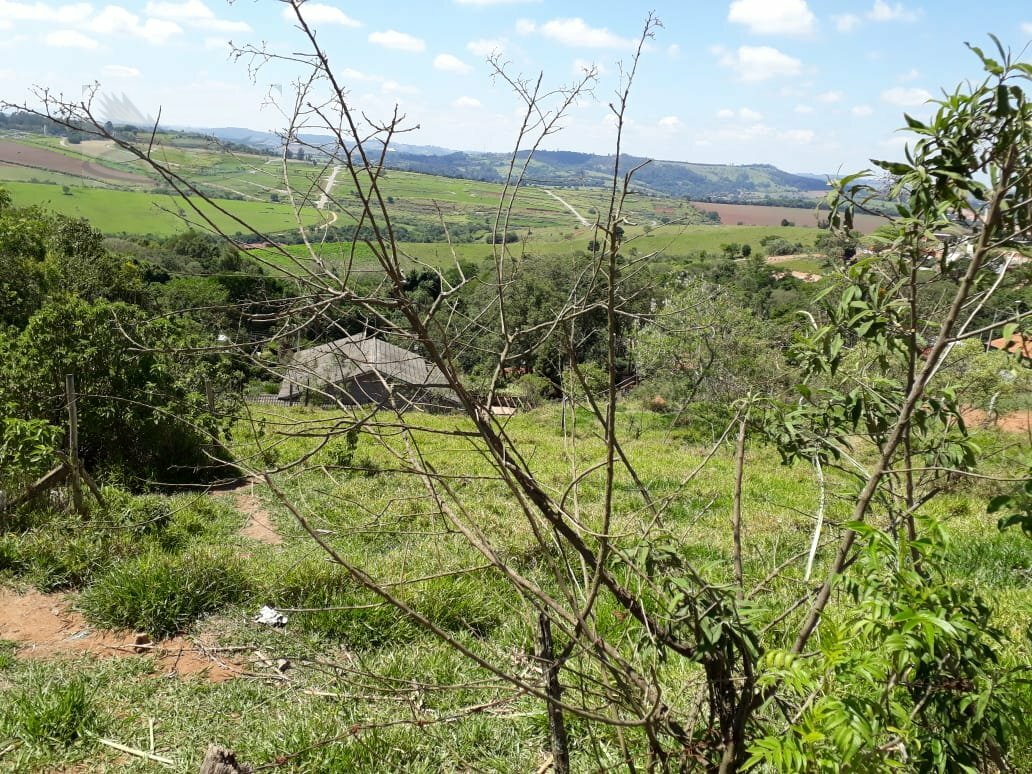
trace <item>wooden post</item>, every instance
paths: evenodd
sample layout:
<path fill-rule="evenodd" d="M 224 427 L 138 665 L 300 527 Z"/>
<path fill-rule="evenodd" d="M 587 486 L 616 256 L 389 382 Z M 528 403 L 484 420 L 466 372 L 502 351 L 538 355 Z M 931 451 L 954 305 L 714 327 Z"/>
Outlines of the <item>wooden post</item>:
<path fill-rule="evenodd" d="M 65 377 L 66 398 L 68 409 L 69 423 L 68 446 L 68 452 L 70 468 L 70 475 L 73 503 L 75 509 L 80 515 L 85 515 L 86 511 L 82 495 L 81 468 L 78 453 L 78 427 L 77 400 L 74 375 L 68 373 Z"/>
<path fill-rule="evenodd" d="M 199 774 L 240 774 L 251 771 L 250 767 L 242 765 L 238 762 L 233 752 L 212 743 L 207 750 Z"/>
<path fill-rule="evenodd" d="M 540 656 L 545 672 L 547 693 L 549 700 L 547 705 L 553 761 L 553 771 L 557 774 L 570 774 L 570 766 L 568 740 L 562 710 L 560 706 L 562 691 L 558 678 L 559 666 L 555 658 L 550 619 L 543 609 L 539 614 L 539 625 L 541 640 Z"/>

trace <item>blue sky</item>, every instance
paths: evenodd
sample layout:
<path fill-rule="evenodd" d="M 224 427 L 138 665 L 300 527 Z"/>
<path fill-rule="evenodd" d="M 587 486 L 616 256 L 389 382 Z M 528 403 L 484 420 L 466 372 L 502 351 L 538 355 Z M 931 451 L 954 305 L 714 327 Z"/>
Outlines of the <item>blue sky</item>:
<path fill-rule="evenodd" d="M 980 73 L 974 56 L 965 49 L 964 41 L 991 48 L 990 31 L 1027 60 L 1032 58 L 1032 4 L 1026 0 L 734 0 L 657 1 L 650 5 L 604 0 L 450 0 L 365 3 L 309 0 L 304 7 L 355 106 L 374 116 L 388 116 L 396 103 L 417 129 L 404 137 L 407 142 L 476 150 L 507 150 L 515 134 L 518 100 L 492 74 L 485 57 L 500 51 L 512 74 L 533 77 L 543 71 L 547 86 L 571 84 L 585 66 L 596 65 L 600 76 L 593 93 L 572 108 L 562 133 L 548 139 L 547 147 L 604 153 L 612 149 L 614 132 L 608 107 L 649 9 L 663 22 L 643 55 L 629 109 L 624 149 L 658 158 L 720 163 L 770 162 L 791 171 L 832 172 L 865 166 L 868 158 L 900 155 L 902 112 L 928 115 L 927 99 Z M 266 67 L 251 81 L 246 63 L 230 61 L 228 43 L 266 43 L 272 51 L 298 52 L 304 41 L 286 16 L 289 7 L 273 0 L 156 0 L 116 4 L 0 1 L 0 99 L 30 101 L 30 87 L 38 84 L 78 98 L 85 83 L 100 82 L 102 95 L 124 95 L 143 112 L 177 125 L 280 128 L 299 69 L 282 64 Z M 281 106 L 266 104 L 270 93 Z"/>

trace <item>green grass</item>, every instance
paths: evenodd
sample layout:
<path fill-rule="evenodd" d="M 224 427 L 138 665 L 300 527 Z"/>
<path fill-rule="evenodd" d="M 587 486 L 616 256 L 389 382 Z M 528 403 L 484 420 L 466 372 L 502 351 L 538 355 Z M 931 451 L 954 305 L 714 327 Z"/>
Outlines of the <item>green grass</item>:
<path fill-rule="evenodd" d="M 76 677 L 92 687 L 91 707 L 118 707 L 99 721 L 104 735 L 146 750 L 148 718 L 156 719 L 156 753 L 174 759 L 173 771 L 196 771 L 206 745 L 215 740 L 257 766 L 294 753 L 292 771 L 536 770 L 547 758 L 548 726 L 542 703 L 519 693 L 433 637 L 332 562 L 260 486 L 284 540 L 283 546 L 260 545 L 235 536 L 236 521 L 209 497 L 187 495 L 114 500 L 107 524 L 138 525 L 130 535 L 143 549 L 113 561 L 90 579 L 79 602 L 97 624 L 167 633 L 188 627 L 207 644 L 239 648 L 220 655 L 240 659 L 253 674 L 274 674 L 253 653 L 290 660 L 284 679 L 239 679 L 217 684 L 200 679 L 158 679 L 151 657 L 34 661 L 13 657 L 0 662 L 0 685 L 8 694 L 28 697 L 45 685 L 62 686 Z M 504 667 L 534 675 L 536 613 L 433 508 L 419 479 L 393 471 L 406 445 L 393 431 L 377 437 L 363 432 L 353 451 L 353 462 L 374 472 L 319 468 L 342 462 L 339 448 L 320 451 L 307 471 L 288 470 L 278 483 L 334 551 L 388 585 L 407 604 L 434 619 L 464 647 Z M 630 399 L 618 411 L 625 451 L 641 462 L 640 472 L 657 498 L 671 498 L 662 529 L 677 540 L 694 564 L 715 579 L 729 578 L 729 529 L 733 468 L 732 449 L 724 448 L 687 488 L 681 482 L 706 454 L 698 427 L 671 427 L 669 416 L 646 412 Z M 1032 597 L 1026 575 L 1032 564 L 1032 542 L 1015 533 L 997 534 L 984 509 L 990 491 L 980 484 L 959 487 L 927 508 L 953 537 L 946 563 L 949 582 L 967 580 L 996 604 L 995 622 L 1009 634 L 1004 659 L 1026 663 L 1030 655 L 1023 634 Z M 771 449 L 750 440 L 744 504 L 746 578 L 753 584 L 809 544 L 818 493 L 807 465 L 782 467 Z M 561 494 L 573 466 L 585 471 L 603 456 L 604 446 L 579 412 L 574 434 L 563 435 L 559 409 L 549 406 L 513 417 L 508 426 L 542 484 Z M 513 568 L 548 587 L 547 558 L 501 483 L 474 477 L 458 484 L 472 520 Z M 146 771 L 149 765 L 92 744 L 86 731 L 61 747 L 31 747 L 12 732 L 14 721 L 5 715 L 0 735 L 19 741 L 0 763 L 13 772 L 65 767 L 84 761 L 97 770 Z M 292 432 L 301 421 L 313 432 L 341 421 L 337 411 L 268 409 L 255 427 L 241 423 L 233 433 L 236 454 L 247 456 L 261 443 L 278 443 L 276 458 L 285 461 L 310 449 L 315 441 Z M 487 475 L 484 458 L 453 432 L 470 428 L 461 416 L 407 414 L 414 439 L 441 474 Z M 620 765 L 620 744 L 615 735 L 599 734 L 590 745 L 582 722 L 569 718 L 574 770 Z M 607 595 L 597 605 L 594 624 L 627 658 L 642 658 L 640 633 Z M 632 546 L 644 520 L 631 482 L 620 474 L 615 497 L 617 545 Z M 671 689 L 664 699 L 678 706 L 691 706 L 698 667 L 678 659 L 651 665 Z M 597 525 L 602 479 L 587 474 L 577 491 L 577 516 L 588 530 Z M 848 516 L 850 489 L 830 473 L 829 525 Z M 794 569 L 770 589 L 772 609 L 795 598 L 801 580 Z M 284 610 L 291 619 L 283 630 L 249 623 L 263 603 Z M 466 713 L 464 708 L 491 703 L 490 710 Z M 820 572 L 830 556 L 830 548 L 818 555 Z"/>
<path fill-rule="evenodd" d="M 4 704 L 1 729 L 32 751 L 60 750 L 86 741 L 102 727 L 102 717 L 93 699 L 91 690 L 83 679 L 62 680 L 49 678 L 43 670 L 37 670 L 28 680 L 29 685 L 10 694 Z"/>
<path fill-rule="evenodd" d="M 3 184 L 10 193 L 15 206 L 22 207 L 40 205 L 63 215 L 86 218 L 96 228 L 105 233 L 151 234 L 161 236 L 182 232 L 191 228 L 190 220 L 200 225 L 200 216 L 180 199 L 167 195 L 77 186 L 71 188 L 71 195 L 64 195 L 61 189 L 51 185 L 17 182 Z M 297 226 L 294 213 L 289 205 L 280 203 L 226 200 L 217 200 L 215 204 L 230 214 L 224 214 L 198 202 L 202 212 L 227 234 L 246 233 L 252 228 L 268 233 L 292 230 Z M 310 209 L 303 215 L 309 224 L 324 223 L 324 216 L 318 210 Z M 248 230 L 233 219 L 238 218 L 247 224 Z"/>
<path fill-rule="evenodd" d="M 141 631 L 160 638 L 181 633 L 201 617 L 247 596 L 248 582 L 239 558 L 231 552 L 214 548 L 193 548 L 179 555 L 166 554 L 154 549 L 133 559 L 121 562 L 87 589 L 81 599 L 81 607 L 88 620 L 104 628 Z"/>

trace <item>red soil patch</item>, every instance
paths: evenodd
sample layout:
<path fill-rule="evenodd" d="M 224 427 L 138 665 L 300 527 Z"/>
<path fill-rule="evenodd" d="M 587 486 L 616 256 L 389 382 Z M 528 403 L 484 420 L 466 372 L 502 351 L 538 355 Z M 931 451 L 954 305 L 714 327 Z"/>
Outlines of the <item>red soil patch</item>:
<path fill-rule="evenodd" d="M 1017 433 L 1032 434 L 1032 410 L 1012 412 L 998 417 L 994 421 L 990 419 L 985 411 L 980 409 L 969 408 L 962 411 L 962 415 L 965 421 L 969 426 L 992 427 L 1008 432 Z"/>
<path fill-rule="evenodd" d="M 43 659 L 88 654 L 98 657 L 136 657 L 141 654 L 150 654 L 157 660 L 165 674 L 181 677 L 200 675 L 213 682 L 221 682 L 237 676 L 241 671 L 238 666 L 217 661 L 200 646 L 182 637 L 178 637 L 150 645 L 138 646 L 134 634 L 122 632 L 101 632 L 93 630 L 78 612 L 72 610 L 63 595 L 40 593 L 34 590 L 23 593 L 0 587 L 0 638 L 17 643 L 19 657 Z"/>
<path fill-rule="evenodd" d="M 99 164 L 46 149 L 9 141 L 0 141 L 0 161 L 15 165 L 85 177 L 107 182 L 144 184 L 151 183 L 150 179 L 140 174 L 106 167 Z"/>
<path fill-rule="evenodd" d="M 271 545 L 280 545 L 284 541 L 271 520 L 271 516 L 262 505 L 260 500 L 254 493 L 254 482 L 248 481 L 236 487 L 213 492 L 215 496 L 232 497 L 234 508 L 246 517 L 246 521 L 239 531 L 239 534 L 254 540 Z"/>
<path fill-rule="evenodd" d="M 772 226 L 779 226 L 785 218 L 800 227 L 816 227 L 818 223 L 816 208 L 803 208 L 757 205 L 731 204 L 704 202 L 689 202 L 700 211 L 717 211 L 723 225 Z M 857 214 L 854 221 L 854 228 L 864 234 L 870 233 L 876 228 L 888 222 L 886 219 L 871 215 Z M 826 218 L 828 213 L 821 213 L 821 218 Z"/>

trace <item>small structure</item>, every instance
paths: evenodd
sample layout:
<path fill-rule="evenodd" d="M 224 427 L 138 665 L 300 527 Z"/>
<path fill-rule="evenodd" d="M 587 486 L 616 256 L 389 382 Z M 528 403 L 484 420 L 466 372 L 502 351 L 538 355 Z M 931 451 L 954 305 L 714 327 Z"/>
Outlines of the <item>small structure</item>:
<path fill-rule="evenodd" d="M 353 405 L 373 404 L 398 408 L 412 407 L 444 409 L 458 407 L 458 401 L 439 370 L 419 355 L 374 336 L 346 336 L 330 342 L 295 352 L 288 362 L 278 395 L 279 400 L 292 402 L 315 395 Z"/>

